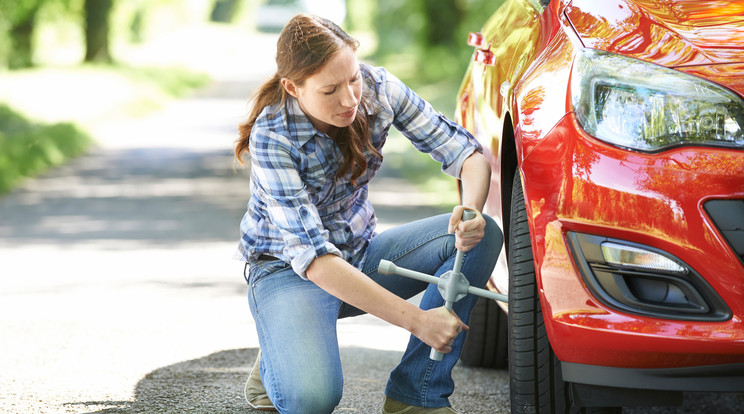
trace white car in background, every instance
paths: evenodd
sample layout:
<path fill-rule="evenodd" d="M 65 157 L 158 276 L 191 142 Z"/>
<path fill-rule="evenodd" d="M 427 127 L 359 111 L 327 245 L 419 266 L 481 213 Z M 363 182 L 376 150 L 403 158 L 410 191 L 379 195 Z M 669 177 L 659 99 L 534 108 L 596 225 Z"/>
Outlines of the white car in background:
<path fill-rule="evenodd" d="M 280 31 L 291 18 L 297 14 L 302 13 L 310 14 L 320 16 L 328 19 L 339 25 L 342 24 L 346 16 L 346 8 L 345 1 L 341 0 L 267 0 L 258 7 L 255 17 L 256 25 L 257 29 L 263 31 Z"/>

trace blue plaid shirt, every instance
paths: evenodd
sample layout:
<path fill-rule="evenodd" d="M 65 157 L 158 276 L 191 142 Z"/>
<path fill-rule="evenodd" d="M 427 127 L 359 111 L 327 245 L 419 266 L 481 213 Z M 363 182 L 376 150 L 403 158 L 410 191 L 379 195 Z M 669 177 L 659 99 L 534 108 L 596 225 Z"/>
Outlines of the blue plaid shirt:
<path fill-rule="evenodd" d="M 376 217 L 368 198 L 368 184 L 380 168 L 381 160 L 367 149 L 365 156 L 368 162 L 367 169 L 354 186 L 350 181 L 351 172 L 337 180 L 336 173 L 343 160 L 342 155 L 332 139 L 315 128 L 291 96 L 283 107 L 267 106 L 258 117 L 251 132 L 250 143 L 251 176 L 250 185 L 251 197 L 240 226 L 241 238 L 235 258 L 249 262 L 263 254 L 274 256 L 291 264 L 295 272 L 304 278 L 307 268 L 314 259 L 328 253 L 338 255 L 359 268 L 363 267 L 367 243 L 375 235 Z M 384 69 L 361 64 L 363 91 L 375 120 L 370 126 L 372 145 L 381 152 L 391 126 L 399 130 L 419 150 L 441 163 L 444 172 L 458 179 L 463 162 L 476 150 L 482 152 L 482 147 L 466 130 L 437 112 L 398 79 Z"/>

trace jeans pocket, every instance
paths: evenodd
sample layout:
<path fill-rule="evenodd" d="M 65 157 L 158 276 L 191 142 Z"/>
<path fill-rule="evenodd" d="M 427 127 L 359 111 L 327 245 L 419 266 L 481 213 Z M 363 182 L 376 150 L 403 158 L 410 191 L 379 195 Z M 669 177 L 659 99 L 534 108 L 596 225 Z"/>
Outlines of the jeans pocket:
<path fill-rule="evenodd" d="M 257 260 L 252 262 L 249 266 L 248 282 L 250 286 L 255 286 L 255 285 L 269 276 L 291 266 L 287 263 L 280 260 Z"/>

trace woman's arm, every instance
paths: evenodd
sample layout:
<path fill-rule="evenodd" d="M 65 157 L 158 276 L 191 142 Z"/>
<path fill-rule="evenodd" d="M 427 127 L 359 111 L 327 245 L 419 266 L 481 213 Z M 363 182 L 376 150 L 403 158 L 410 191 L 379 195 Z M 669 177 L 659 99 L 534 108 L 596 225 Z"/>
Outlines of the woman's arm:
<path fill-rule="evenodd" d="M 476 151 L 471 154 L 464 162 L 461 171 L 462 205 L 456 206 L 450 219 L 449 228 L 450 233 L 456 231 L 456 247 L 461 250 L 467 251 L 473 248 L 484 236 L 485 226 L 485 221 L 480 214 L 485 204 L 490 186 L 491 167 L 484 155 Z M 475 219 L 465 222 L 460 221 L 464 209 L 476 210 L 478 213 Z"/>
<path fill-rule="evenodd" d="M 310 280 L 329 293 L 347 303 L 397 326 L 402 327 L 439 352 L 446 353 L 451 351 L 451 343 L 460 331 L 467 328 L 454 313 L 450 313 L 443 307 L 423 311 L 413 304 L 393 294 L 376 283 L 360 271 L 336 255 L 327 254 L 314 259 L 307 269 L 306 275 Z"/>
<path fill-rule="evenodd" d="M 441 307 L 425 311 L 411 303 L 398 297 L 380 286 L 360 271 L 336 255 L 327 254 L 314 259 L 307 269 L 306 277 L 329 293 L 347 303 L 397 326 L 405 329 L 439 352 L 446 353 L 451 351 L 451 343 L 461 329 L 468 329 L 454 313 L 447 312 L 445 308 Z M 462 189 L 462 205 L 455 207 L 450 222 L 450 232 L 456 230 L 456 247 L 466 251 L 475 246 L 484 236 L 485 221 L 479 213 L 475 219 L 460 223 L 463 209 L 472 209 L 480 212 L 485 204 L 490 182 L 490 165 L 484 156 L 476 151 L 465 160 L 461 169 Z"/>

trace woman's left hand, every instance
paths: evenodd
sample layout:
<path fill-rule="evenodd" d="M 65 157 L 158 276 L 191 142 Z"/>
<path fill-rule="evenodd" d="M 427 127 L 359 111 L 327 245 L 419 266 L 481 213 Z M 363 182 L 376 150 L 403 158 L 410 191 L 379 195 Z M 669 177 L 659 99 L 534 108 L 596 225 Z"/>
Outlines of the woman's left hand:
<path fill-rule="evenodd" d="M 455 233 L 456 241 L 455 247 L 464 252 L 469 251 L 478 244 L 485 234 L 485 227 L 486 223 L 480 212 L 477 210 L 460 205 L 457 205 L 454 209 L 450 218 L 448 232 Z M 472 210 L 477 214 L 473 219 L 466 221 L 461 220 L 464 210 Z"/>

